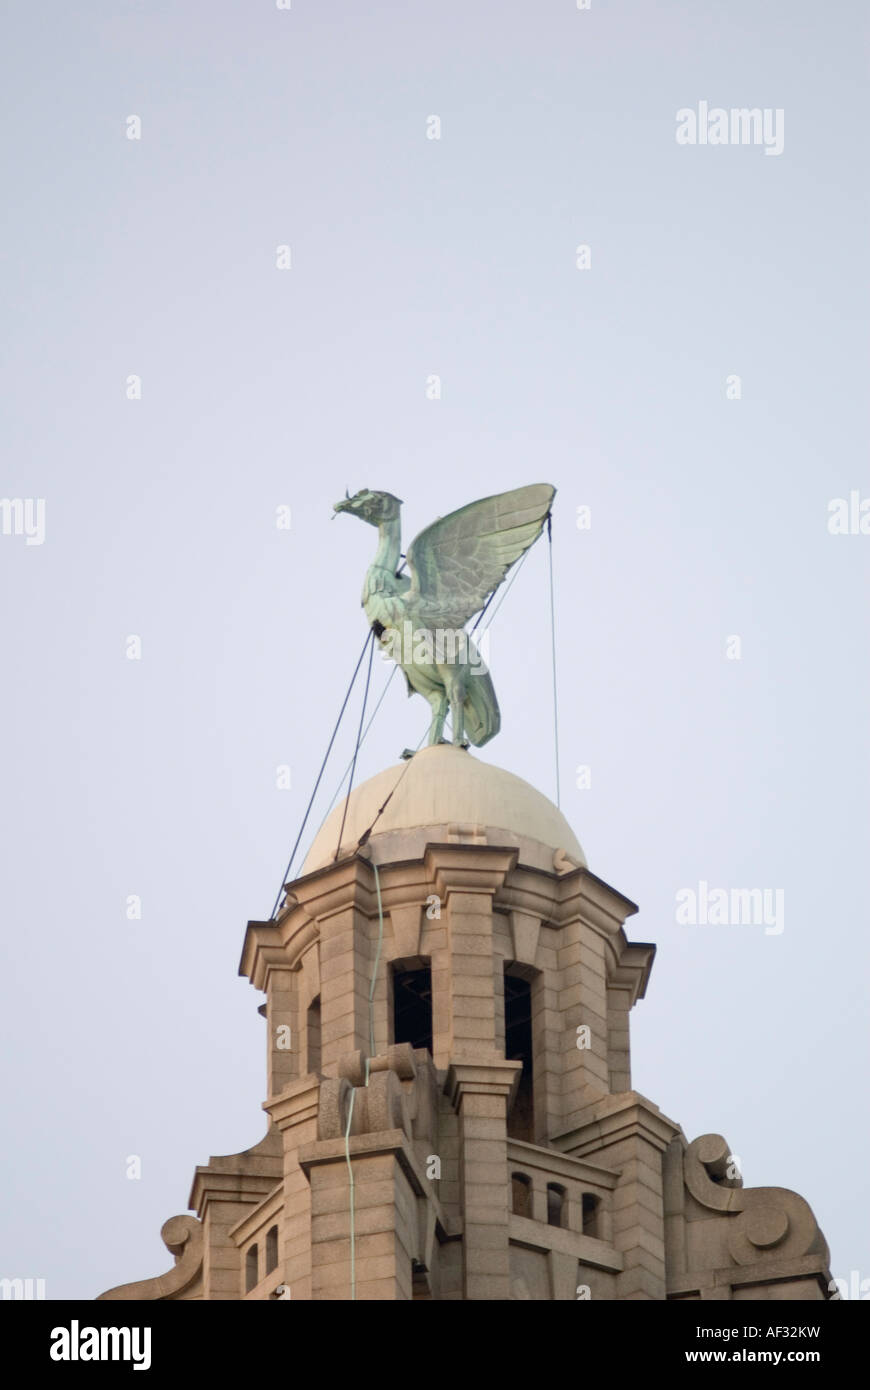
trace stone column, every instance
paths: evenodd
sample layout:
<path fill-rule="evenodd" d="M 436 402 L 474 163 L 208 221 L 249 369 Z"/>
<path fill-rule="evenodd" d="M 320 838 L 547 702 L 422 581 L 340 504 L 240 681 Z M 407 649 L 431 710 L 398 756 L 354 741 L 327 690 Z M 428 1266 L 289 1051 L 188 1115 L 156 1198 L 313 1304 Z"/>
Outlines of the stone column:
<path fill-rule="evenodd" d="M 558 1013 L 561 1036 L 561 1056 L 564 1060 L 562 1111 L 564 1127 L 569 1128 L 580 1118 L 590 1101 L 607 1093 L 609 1085 L 607 1003 L 605 956 L 605 944 L 602 938 L 580 919 L 573 919 L 562 928 L 558 953 Z"/>
<path fill-rule="evenodd" d="M 442 1012 L 446 1002 L 449 1021 L 446 1036 L 442 1033 L 435 1040 L 435 1066 L 445 1069 L 454 1058 L 502 1056 L 496 1017 L 492 899 L 516 860 L 516 850 L 469 844 L 428 846 L 425 862 L 441 904 L 447 933 L 446 978 L 439 971 L 437 1004 Z M 433 990 L 437 986 L 433 971 Z"/>
<path fill-rule="evenodd" d="M 507 1300 L 510 1296 L 510 1262 L 509 1239 L 510 1185 L 507 1157 L 507 1107 L 513 1089 L 518 1082 L 522 1063 L 491 1057 L 487 1060 L 455 1061 L 450 1066 L 445 1089 L 459 1117 L 459 1161 L 464 1254 L 464 1300 Z"/>
<path fill-rule="evenodd" d="M 283 1244 L 283 1282 L 289 1287 L 291 1300 L 308 1300 L 312 1298 L 311 1275 L 311 1197 L 308 1181 L 298 1162 L 298 1152 L 301 1146 L 316 1139 L 320 1082 L 314 1075 L 307 1075 L 288 1085 L 280 1095 L 264 1105 L 281 1135 L 283 1146 L 284 1196 Z"/>
<path fill-rule="evenodd" d="M 334 1070 L 343 1055 L 360 1049 L 369 1049 L 369 1000 L 370 976 L 368 918 L 354 902 L 321 919 L 320 958 L 321 1001 L 321 1069 L 326 1072 Z"/>
<path fill-rule="evenodd" d="M 609 986 L 607 992 L 607 1040 L 610 1090 L 613 1094 L 631 1090 L 629 1014 L 633 1000 L 630 988 Z"/>
<path fill-rule="evenodd" d="M 417 1211 L 415 1197 L 396 1154 L 401 1147 L 401 1136 L 395 1131 L 388 1134 L 353 1136 L 350 1141 L 354 1212 L 353 1265 L 356 1301 L 407 1301 L 413 1298 L 412 1261 L 417 1242 Z M 348 1167 L 342 1141 L 328 1140 L 307 1146 L 301 1157 L 311 1185 L 311 1225 L 312 1299 L 346 1301 L 352 1298 L 350 1198 Z"/>
<path fill-rule="evenodd" d="M 273 1096 L 281 1092 L 286 1085 L 299 1075 L 302 1041 L 300 1022 L 298 1015 L 294 972 L 288 968 L 273 965 L 269 968 L 267 979 L 266 1021 L 267 1025 L 268 1095 Z M 287 1035 L 285 1029 L 289 1030 L 289 1048 L 284 1045 Z"/>

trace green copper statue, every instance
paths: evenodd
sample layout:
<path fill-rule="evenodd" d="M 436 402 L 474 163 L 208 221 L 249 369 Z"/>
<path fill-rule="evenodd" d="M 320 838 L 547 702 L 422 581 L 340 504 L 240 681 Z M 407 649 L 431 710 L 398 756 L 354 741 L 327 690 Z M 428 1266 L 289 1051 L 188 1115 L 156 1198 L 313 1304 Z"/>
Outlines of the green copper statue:
<path fill-rule="evenodd" d="M 376 557 L 366 573 L 361 604 L 380 644 L 402 668 L 410 693 L 421 693 L 430 703 L 433 715 L 427 743 L 440 743 L 449 707 L 454 744 L 482 746 L 499 732 L 500 714 L 492 682 L 478 650 L 464 626 L 486 603 L 512 566 L 537 539 L 550 512 L 555 488 L 540 483 L 476 501 L 434 522 L 417 536 L 407 552 L 408 575 L 399 574 L 401 551 L 400 500 L 391 494 L 365 489 L 335 504 L 335 512 L 348 512 L 377 527 L 379 535 Z"/>

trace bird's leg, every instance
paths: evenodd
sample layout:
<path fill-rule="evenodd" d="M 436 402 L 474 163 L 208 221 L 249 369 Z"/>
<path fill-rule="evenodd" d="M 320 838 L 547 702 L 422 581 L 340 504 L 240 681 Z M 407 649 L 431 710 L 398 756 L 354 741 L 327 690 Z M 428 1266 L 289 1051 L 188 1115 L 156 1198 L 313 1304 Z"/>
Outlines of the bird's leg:
<path fill-rule="evenodd" d="M 464 716 L 463 701 L 459 700 L 455 705 L 451 705 L 451 719 L 453 726 L 453 743 L 455 745 L 468 748 L 468 740 L 465 735 L 464 728 Z"/>
<path fill-rule="evenodd" d="M 448 689 L 451 722 L 453 732 L 452 743 L 457 746 L 468 747 L 468 740 L 465 735 L 464 726 L 464 717 L 465 683 L 461 676 L 455 674 L 450 682 Z"/>
<path fill-rule="evenodd" d="M 433 711 L 433 716 L 429 731 L 428 742 L 429 747 L 443 741 L 443 730 L 448 708 L 448 698 L 446 692 L 440 690 L 427 696 Z"/>

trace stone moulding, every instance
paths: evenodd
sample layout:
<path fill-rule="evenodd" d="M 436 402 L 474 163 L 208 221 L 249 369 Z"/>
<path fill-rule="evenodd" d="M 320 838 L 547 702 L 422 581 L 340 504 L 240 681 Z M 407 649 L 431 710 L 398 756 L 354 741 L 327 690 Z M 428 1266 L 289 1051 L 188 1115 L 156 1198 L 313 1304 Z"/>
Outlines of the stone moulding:
<path fill-rule="evenodd" d="M 99 1295 L 97 1301 L 135 1301 L 146 1300 L 157 1301 L 177 1298 L 191 1287 L 202 1271 L 203 1253 L 203 1230 L 201 1222 L 189 1214 L 181 1214 L 169 1218 L 161 1229 L 161 1238 L 176 1261 L 174 1268 L 163 1275 L 114 1287 Z"/>
<path fill-rule="evenodd" d="M 827 1245 L 807 1201 L 789 1189 L 774 1187 L 744 1188 L 741 1178 L 727 1176 L 731 1152 L 726 1140 L 719 1134 L 706 1134 L 689 1144 L 683 1156 L 685 1187 L 701 1206 L 729 1217 L 728 1252 L 737 1265 L 744 1266 L 755 1264 L 766 1257 L 785 1261 L 818 1254 L 826 1266 L 829 1257 Z"/>
<path fill-rule="evenodd" d="M 682 1136 L 671 1144 L 664 1161 L 666 1242 L 668 1249 L 668 1298 L 730 1299 L 738 1289 L 749 1297 L 753 1288 L 781 1288 L 784 1298 L 826 1297 L 830 1279 L 828 1247 L 808 1203 L 788 1188 L 744 1188 L 742 1176 L 732 1171 L 733 1157 L 725 1138 L 718 1134 L 706 1134 L 687 1144 Z"/>
<path fill-rule="evenodd" d="M 541 925 L 560 930 L 579 920 L 604 939 L 611 983 L 629 989 L 632 1005 L 646 993 L 656 949 L 652 943 L 628 941 L 624 927 L 625 919 L 638 911 L 637 906 L 583 866 L 561 874 L 519 865 L 515 846 L 473 846 L 493 869 L 490 875 L 475 869 L 471 886 L 492 895 L 494 910 L 507 914 L 521 959 L 532 965 Z M 377 918 L 378 905 L 371 860 L 359 851 L 296 881 L 275 921 L 249 921 L 238 972 L 264 991 L 270 966 L 298 969 L 304 954 L 321 934 L 324 920 L 347 907 L 349 899 L 369 920 Z M 463 850 L 472 847 L 430 843 L 423 858 L 379 865 L 384 916 L 393 914 L 405 941 L 418 936 L 423 923 L 418 912 L 433 889 L 445 901 L 451 890 L 462 887 Z"/>

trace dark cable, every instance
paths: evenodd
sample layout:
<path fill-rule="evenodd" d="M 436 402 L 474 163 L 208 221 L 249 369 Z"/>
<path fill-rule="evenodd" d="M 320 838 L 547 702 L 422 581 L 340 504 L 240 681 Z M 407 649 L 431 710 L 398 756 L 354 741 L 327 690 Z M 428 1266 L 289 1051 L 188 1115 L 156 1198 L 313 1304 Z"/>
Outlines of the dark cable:
<path fill-rule="evenodd" d="M 347 792 L 342 817 L 337 846 L 333 862 L 337 861 L 341 846 L 350 798 L 353 786 L 354 775 L 358 752 L 362 738 L 362 734 L 370 683 L 375 635 L 375 631 L 372 627 L 370 634 L 369 658 L 362 707 Z"/>
<path fill-rule="evenodd" d="M 547 522 L 549 561 L 549 582 L 551 627 L 552 667 L 553 695 L 554 740 L 556 792 L 556 805 L 560 808 L 560 783 L 558 717 L 557 694 L 555 621 L 554 579 L 553 570 L 552 517 L 548 512 Z"/>
<path fill-rule="evenodd" d="M 357 845 L 357 850 L 363 847 L 367 842 L 376 824 L 398 787 L 402 779 L 410 766 L 412 759 L 408 758 L 397 780 L 392 789 L 378 811 L 372 823 L 360 838 Z M 418 751 L 423 739 L 426 735 L 424 733 L 419 742 L 415 751 Z"/>
<path fill-rule="evenodd" d="M 331 737 L 295 843 L 285 871 L 282 877 L 281 883 L 269 920 L 274 918 L 285 885 L 288 880 L 290 869 L 294 860 L 318 789 L 340 724 L 364 656 L 371 634 L 370 632 L 366 638 L 345 696 Z"/>

